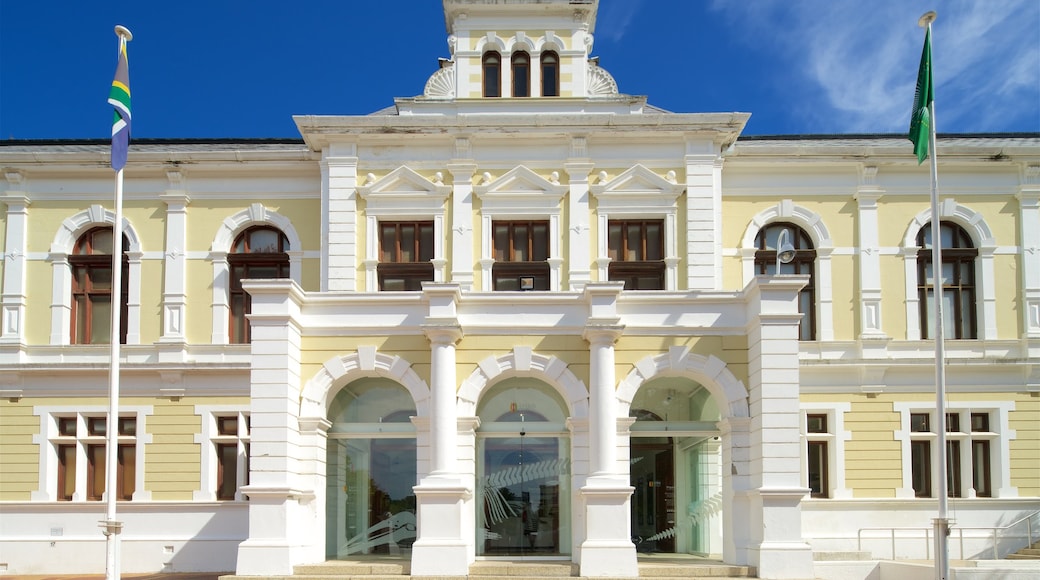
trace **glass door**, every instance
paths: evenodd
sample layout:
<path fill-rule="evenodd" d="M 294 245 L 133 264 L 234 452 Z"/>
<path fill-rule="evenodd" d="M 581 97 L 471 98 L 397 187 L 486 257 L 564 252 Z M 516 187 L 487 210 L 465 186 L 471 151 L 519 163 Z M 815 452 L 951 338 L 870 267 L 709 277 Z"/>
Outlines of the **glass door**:
<path fill-rule="evenodd" d="M 631 447 L 631 481 L 634 491 L 631 501 L 633 541 L 638 552 L 655 552 L 674 553 L 676 530 L 676 493 L 674 471 L 674 448 L 671 438 L 651 438 L 647 439 L 633 439 Z"/>

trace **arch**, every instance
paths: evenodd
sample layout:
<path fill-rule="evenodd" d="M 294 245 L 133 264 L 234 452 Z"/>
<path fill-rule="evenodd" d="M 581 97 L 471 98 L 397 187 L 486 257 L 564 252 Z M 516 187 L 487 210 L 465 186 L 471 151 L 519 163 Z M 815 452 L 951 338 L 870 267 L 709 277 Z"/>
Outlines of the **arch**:
<path fill-rule="evenodd" d="M 59 227 L 51 244 L 48 260 L 52 262 L 52 285 L 55 290 L 52 294 L 50 345 L 65 345 L 70 343 L 69 331 L 71 323 L 71 294 L 72 284 L 69 258 L 79 237 L 93 227 L 104 226 L 114 227 L 116 214 L 95 203 L 87 209 L 65 219 Z M 142 251 L 140 237 L 130 221 L 123 215 L 122 220 L 123 234 L 130 246 L 126 252 L 129 268 L 127 310 L 127 331 L 126 344 L 140 344 L 140 320 Z"/>
<path fill-rule="evenodd" d="M 587 418 L 589 409 L 587 388 L 567 367 L 566 363 L 554 356 L 548 356 L 533 352 L 530 347 L 516 346 L 512 352 L 498 357 L 490 356 L 479 362 L 477 368 L 459 387 L 457 408 L 459 417 L 476 417 L 476 404 L 483 392 L 494 383 L 501 379 L 517 376 L 523 376 L 541 379 L 554 388 L 567 404 L 570 417 L 577 419 Z"/>
<path fill-rule="evenodd" d="M 822 216 L 803 206 L 797 205 L 790 199 L 784 199 L 775 205 L 767 208 L 755 215 L 750 221 L 742 237 L 739 248 L 742 264 L 743 283 L 745 287 L 755 276 L 756 237 L 765 226 L 774 221 L 786 221 L 802 227 L 812 240 L 817 254 L 816 265 L 817 289 L 816 287 L 817 339 L 821 341 L 829 341 L 834 339 L 833 321 L 833 300 L 831 255 L 834 249 L 834 245 Z"/>
<path fill-rule="evenodd" d="M 492 31 L 483 36 L 479 37 L 475 48 L 476 52 L 481 54 L 488 51 L 508 52 L 506 41 L 499 37 L 496 33 Z"/>
<path fill-rule="evenodd" d="M 247 228 L 256 225 L 267 225 L 277 228 L 286 236 L 289 246 L 289 278 L 302 286 L 302 242 L 290 219 L 267 208 L 260 203 L 253 203 L 248 207 L 224 219 L 217 231 L 211 246 L 210 260 L 213 264 L 212 329 L 211 343 L 216 344 L 229 344 L 228 319 L 229 315 L 228 292 L 230 281 L 230 274 L 227 256 L 237 236 Z"/>
<path fill-rule="evenodd" d="M 689 347 L 674 346 L 668 353 L 646 357 L 637 362 L 634 369 L 620 383 L 617 390 L 618 417 L 627 417 L 630 411 L 631 403 L 640 387 L 654 378 L 665 376 L 689 376 L 704 386 L 719 403 L 722 421 L 733 418 L 748 418 L 750 414 L 747 389 L 744 384 L 733 375 L 724 362 L 714 356 L 704 356 L 692 353 Z"/>
<path fill-rule="evenodd" d="M 329 405 L 339 391 L 345 386 L 356 379 L 368 377 L 380 377 L 390 379 L 402 385 L 410 394 L 416 407 L 417 416 L 424 417 L 429 415 L 430 389 L 411 367 L 411 363 L 398 356 L 392 356 L 380 353 L 373 346 L 361 346 L 356 353 L 330 359 L 323 364 L 322 369 L 305 384 L 302 394 L 300 413 L 300 418 L 326 418 Z"/>
<path fill-rule="evenodd" d="M 940 221 L 950 221 L 960 226 L 967 232 L 978 251 L 978 263 L 976 273 L 978 292 L 977 301 L 978 339 L 993 340 L 997 338 L 994 258 L 996 243 L 990 228 L 982 214 L 958 203 L 952 197 L 941 201 L 938 207 Z M 920 306 L 917 291 L 917 237 L 923 227 L 932 221 L 932 209 L 928 207 L 917 214 L 909 223 L 903 237 L 901 251 L 904 261 L 904 270 L 907 340 L 921 340 L 921 330 L 918 315 Z"/>

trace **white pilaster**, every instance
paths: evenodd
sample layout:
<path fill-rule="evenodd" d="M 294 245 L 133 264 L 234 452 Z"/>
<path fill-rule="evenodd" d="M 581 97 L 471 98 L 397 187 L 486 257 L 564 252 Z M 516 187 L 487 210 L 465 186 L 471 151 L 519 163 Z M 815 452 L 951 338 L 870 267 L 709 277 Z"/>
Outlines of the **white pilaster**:
<path fill-rule="evenodd" d="M 472 290 L 474 281 L 473 228 L 473 177 L 477 167 L 473 162 L 452 162 L 446 167 L 453 177 L 451 237 L 452 241 L 451 274 L 450 281 L 459 285 L 462 290 Z M 456 139 L 455 154 L 470 157 L 469 142 L 468 138 L 461 137 Z"/>
<path fill-rule="evenodd" d="M 572 291 L 580 291 L 583 286 L 591 281 L 591 242 L 589 192 L 589 174 L 594 166 L 591 162 L 572 160 L 564 165 L 569 177 L 568 212 L 569 225 L 567 229 L 569 253 L 568 287 Z M 586 137 L 573 137 L 572 142 L 572 154 L 584 157 L 587 153 Z"/>
<path fill-rule="evenodd" d="M 877 166 L 866 166 L 861 169 L 861 182 L 855 195 L 858 205 L 858 250 L 859 266 L 858 270 L 860 293 L 860 339 L 888 339 L 882 328 L 882 305 L 878 211 L 878 200 L 884 195 L 884 191 L 876 184 Z M 818 281 L 823 279 L 822 275 L 817 277 Z"/>
<path fill-rule="evenodd" d="M 800 318 L 797 301 L 798 292 L 808 281 L 808 276 L 784 276 L 755 277 L 746 290 L 748 298 L 748 368 L 750 423 L 748 448 L 759 451 L 750 456 L 750 487 L 749 491 L 750 527 L 749 563 L 757 567 L 760 578 L 813 578 L 812 548 L 802 539 L 800 504 L 810 491 L 801 484 L 800 466 L 801 462 L 799 387 L 798 327 Z"/>
<path fill-rule="evenodd" d="M 618 431 L 614 344 L 623 331 L 617 311 L 617 300 L 625 286 L 620 281 L 585 285 L 584 294 L 589 307 L 589 314 L 583 335 L 590 345 L 590 474 L 581 490 L 585 508 L 585 534 L 580 549 L 580 575 L 587 577 L 638 577 L 638 570 L 635 547 L 631 540 L 630 501 L 633 490 L 626 475 L 627 469 L 620 467 L 617 449 Z"/>
<path fill-rule="evenodd" d="M 455 344 L 463 337 L 457 314 L 457 304 L 461 297 L 460 285 L 423 283 L 423 293 L 429 304 L 429 314 L 422 328 L 431 343 L 431 413 L 430 428 L 431 450 L 431 471 L 413 488 L 417 499 L 418 522 L 417 539 L 413 545 L 411 575 L 416 576 L 467 575 L 474 554 L 472 536 L 463 534 L 472 527 L 464 516 L 469 512 L 465 504 L 472 496 L 472 489 L 461 477 L 457 460 L 459 433 L 456 399 L 457 393 Z"/>
<path fill-rule="evenodd" d="M 24 318 L 27 299 L 26 292 L 26 263 L 29 197 L 22 192 L 9 190 L 0 199 L 7 206 L 3 262 L 3 293 L 0 299 L 2 310 L 2 326 L 0 326 L 0 344 L 25 344 Z M 19 172 L 8 171 L 5 176 L 12 187 L 21 187 L 22 176 Z"/>
<path fill-rule="evenodd" d="M 353 143 L 335 143 L 323 150 L 321 165 L 322 170 L 321 281 L 321 291 L 357 291 L 356 273 L 357 261 L 357 202 L 358 168 L 357 145 Z"/>
<path fill-rule="evenodd" d="M 1020 262 L 1022 269 L 1022 281 L 1024 298 L 1023 319 L 1024 335 L 1028 338 L 1040 338 L 1040 165 L 1029 165 L 1024 170 L 1023 182 L 1017 195 L 1020 206 L 1019 214 L 1021 238 L 1019 243 L 1021 250 Z"/>
<path fill-rule="evenodd" d="M 161 342 L 185 343 L 186 305 L 186 280 L 187 220 L 186 209 L 191 200 L 183 189 L 181 172 L 170 170 L 166 174 L 172 188 L 160 195 L 160 199 L 167 204 L 166 227 L 166 236 L 164 256 L 164 276 Z"/>
<path fill-rule="evenodd" d="M 315 513 L 315 492 L 310 486 L 314 482 L 304 474 L 307 463 L 299 423 L 301 342 L 299 316 L 303 298 L 302 292 L 292 280 L 244 282 L 243 287 L 252 296 L 251 333 L 252 363 L 250 400 L 250 484 L 241 490 L 249 499 L 249 536 L 239 547 L 236 573 L 241 575 L 292 574 L 295 566 L 324 556 L 323 531 L 321 544 L 314 547 L 313 523 L 319 519 Z"/>
<path fill-rule="evenodd" d="M 685 165 L 687 206 L 686 231 L 687 247 L 685 252 L 687 267 L 687 290 L 715 290 L 721 287 L 722 226 L 721 222 L 722 202 L 721 170 L 723 161 L 716 152 L 714 144 L 701 140 L 689 140 L 686 145 Z"/>

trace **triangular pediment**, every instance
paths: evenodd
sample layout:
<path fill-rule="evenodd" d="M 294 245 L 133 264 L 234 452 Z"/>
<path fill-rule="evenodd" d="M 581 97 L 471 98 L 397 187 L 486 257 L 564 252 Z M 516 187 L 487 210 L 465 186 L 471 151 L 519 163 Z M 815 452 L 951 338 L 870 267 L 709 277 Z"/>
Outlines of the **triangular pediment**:
<path fill-rule="evenodd" d="M 450 186 L 435 182 L 411 169 L 405 166 L 401 166 L 382 177 L 371 181 L 371 176 L 359 177 L 359 181 L 363 181 L 364 185 L 358 186 L 358 193 L 369 202 L 380 199 L 393 199 L 398 201 L 413 200 L 446 199 L 451 190 Z"/>
<path fill-rule="evenodd" d="M 481 198 L 491 197 L 498 198 L 519 196 L 530 197 L 548 197 L 561 198 L 567 191 L 569 187 L 545 178 L 528 168 L 521 165 L 509 171 L 496 179 L 492 179 L 489 183 L 482 183 L 474 188 L 475 193 Z"/>
<path fill-rule="evenodd" d="M 592 185 L 589 190 L 598 197 L 603 195 L 610 196 L 628 196 L 665 197 L 674 198 L 681 194 L 685 186 L 677 183 L 673 180 L 666 179 L 641 164 L 637 164 L 609 181 Z"/>

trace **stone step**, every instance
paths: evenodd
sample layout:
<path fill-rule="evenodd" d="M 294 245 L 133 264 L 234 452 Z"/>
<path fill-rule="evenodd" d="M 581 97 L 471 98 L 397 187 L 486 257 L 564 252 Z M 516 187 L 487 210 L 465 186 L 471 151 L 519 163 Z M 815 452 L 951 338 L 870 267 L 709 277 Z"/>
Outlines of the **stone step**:
<path fill-rule="evenodd" d="M 517 562 L 495 561 L 480 561 L 470 565 L 469 576 L 482 579 L 493 577 L 565 577 L 578 576 L 578 566 L 571 562 Z"/>
<path fill-rule="evenodd" d="M 872 554 L 868 551 L 818 551 L 813 553 L 813 560 L 822 562 L 833 561 L 864 561 L 872 559 Z"/>
<path fill-rule="evenodd" d="M 1006 559 L 1011 560 L 1040 560 L 1040 554 L 1033 554 L 1023 553 L 1027 551 L 1023 550 L 1024 551 L 1006 556 Z"/>

